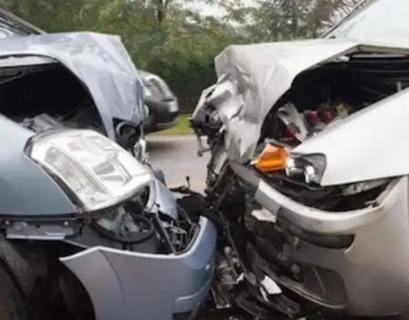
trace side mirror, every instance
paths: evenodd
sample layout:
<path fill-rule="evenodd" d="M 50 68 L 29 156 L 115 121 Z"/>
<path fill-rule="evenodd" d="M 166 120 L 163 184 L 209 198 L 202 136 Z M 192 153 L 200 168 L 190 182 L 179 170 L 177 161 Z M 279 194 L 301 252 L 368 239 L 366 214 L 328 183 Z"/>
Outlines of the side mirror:
<path fill-rule="evenodd" d="M 116 125 L 115 130 L 117 142 L 123 147 L 129 151 L 132 152 L 136 159 L 144 163 L 148 162 L 147 151 L 147 144 L 143 134 L 143 128 L 132 123 L 124 121 L 121 121 Z"/>

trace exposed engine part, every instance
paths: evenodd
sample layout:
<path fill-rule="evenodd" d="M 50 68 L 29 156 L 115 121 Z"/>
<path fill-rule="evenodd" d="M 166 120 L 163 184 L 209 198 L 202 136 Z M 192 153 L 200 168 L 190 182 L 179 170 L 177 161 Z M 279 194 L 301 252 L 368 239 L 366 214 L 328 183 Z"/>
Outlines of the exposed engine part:
<path fill-rule="evenodd" d="M 408 62 L 407 58 L 375 58 L 362 58 L 353 56 L 346 62 L 336 62 L 327 64 L 300 75 L 294 82 L 292 88 L 279 104 L 273 108 L 270 114 L 266 119 L 262 131 L 262 142 L 257 150 L 262 148 L 264 144 L 271 142 L 285 146 L 290 150 L 302 143 L 307 139 L 325 130 L 339 121 L 342 121 L 354 113 L 407 87 L 408 84 L 399 68 L 406 67 Z M 309 181 L 307 184 L 304 178 L 305 172 L 298 176 L 294 175 L 288 176 L 285 172 L 279 171 L 273 173 L 263 174 L 268 180 L 272 187 L 298 202 L 308 206 L 324 210 L 339 212 L 360 209 L 374 205 L 377 198 L 385 189 L 392 179 L 383 179 L 375 181 L 367 181 L 350 185 L 344 185 L 324 188 Z"/>
<path fill-rule="evenodd" d="M 305 123 L 307 127 L 308 137 L 323 130 L 326 126 L 346 117 L 408 87 L 407 73 L 409 60 L 405 56 L 359 55 L 350 56 L 347 61 L 331 62 L 310 70 L 300 75 L 295 79 L 291 89 L 286 95 L 271 111 L 270 115 L 266 118 L 262 132 L 262 139 L 267 138 L 282 142 L 290 141 L 290 145 L 297 145 L 302 142 L 306 132 Z M 293 135 L 297 132 L 298 138 Z"/>
<path fill-rule="evenodd" d="M 349 114 L 348 107 L 343 103 L 323 103 L 316 108 L 318 109 L 306 110 L 303 112 L 299 112 L 294 104 L 290 103 L 287 103 L 277 111 L 276 117 L 279 119 L 285 130 L 282 135 L 277 141 L 293 146 L 297 145 L 304 142 L 315 134 L 321 132 L 329 125 L 346 118 Z"/>
<path fill-rule="evenodd" d="M 63 124 L 47 114 L 41 114 L 33 118 L 26 118 L 19 124 L 22 126 L 35 132 L 40 132 L 52 129 L 64 129 L 65 127 Z"/>
<path fill-rule="evenodd" d="M 213 285 L 212 296 L 217 310 L 224 309 L 233 307 L 233 301 L 231 301 L 231 295 L 227 292 L 233 290 L 234 286 L 238 285 L 241 280 L 242 282 L 242 276 L 237 269 L 239 268 L 239 262 L 234 256 L 232 248 L 227 246 L 224 250 L 224 255 L 219 253 L 217 256 L 217 261 L 215 274 L 216 278 Z"/>
<path fill-rule="evenodd" d="M 155 229 L 153 223 L 146 217 L 140 213 L 134 213 L 130 211 L 126 211 L 123 207 L 109 213 L 104 217 L 92 222 L 92 227 L 101 235 L 111 240 L 126 244 L 136 244 L 145 241 L 154 236 Z"/>
<path fill-rule="evenodd" d="M 101 117 L 91 97 L 75 77 L 58 67 L 49 68 L 45 68 L 33 71 L 6 83 L 0 83 L 0 99 L 5 107 L 0 108 L 0 112 L 17 122 L 22 126 L 37 133 L 52 129 L 62 129 L 66 128 L 77 129 L 91 129 L 106 135 L 105 128 L 102 122 Z M 135 152 L 134 147 L 142 136 L 141 128 L 132 122 L 113 119 L 115 130 L 116 142 L 129 151 Z M 23 86 L 26 98 L 19 96 Z M 44 88 L 48 88 L 46 93 L 39 94 Z M 55 91 L 51 95 L 48 91 Z"/>
<path fill-rule="evenodd" d="M 24 67 L 8 68 L 8 73 L 17 73 L 18 76 L 10 77 L 6 75 L 0 75 L 0 112 L 22 126 L 37 133 L 48 130 L 68 128 L 77 129 L 91 129 L 106 135 L 106 130 L 102 120 L 102 115 L 96 106 L 89 92 L 75 76 L 60 64 L 52 64 L 26 70 Z M 116 140 L 124 148 L 133 152 L 134 146 L 141 136 L 141 129 L 131 122 L 113 118 Z M 4 76 L 6 81 L 2 81 Z"/>
<path fill-rule="evenodd" d="M 215 273 L 215 279 L 212 291 L 213 302 L 215 303 L 214 309 L 220 311 L 228 310 L 233 311 L 237 308 L 241 308 L 246 311 L 253 317 L 260 319 L 282 318 L 291 317 L 299 313 L 299 306 L 295 303 L 287 298 L 283 295 L 280 287 L 268 276 L 255 268 L 255 273 L 243 269 L 243 261 L 237 258 L 237 251 L 229 247 L 225 247 L 225 255 L 218 255 L 218 267 Z M 245 255 L 246 251 L 241 253 Z"/>
<path fill-rule="evenodd" d="M 189 206 L 194 202 L 188 200 L 189 196 L 178 200 L 178 215 L 174 217 L 170 214 L 163 212 L 154 204 L 151 208 L 147 203 L 150 198 L 150 194 L 155 187 L 147 189 L 136 196 L 132 200 L 125 203 L 120 207 L 111 210 L 98 218 L 94 219 L 88 224 L 83 226 L 72 237 L 66 237 L 64 241 L 81 248 L 86 248 L 94 246 L 103 246 L 118 249 L 124 249 L 136 252 L 156 253 L 167 254 L 172 253 L 176 254 L 185 251 L 198 232 L 198 222 L 199 214 L 195 215 L 195 209 Z"/>
<path fill-rule="evenodd" d="M 277 117 L 282 121 L 288 130 L 289 134 L 293 135 L 294 138 L 298 139 L 298 141 L 303 142 L 308 138 L 309 132 L 304 119 L 298 112 L 296 108 L 293 104 L 287 104 L 280 108 L 277 113 Z"/>
<path fill-rule="evenodd" d="M 225 236 L 220 244 L 217 257 L 217 268 L 215 272 L 215 279 L 212 291 L 214 309 L 221 312 L 229 310 L 233 312 L 236 308 L 240 308 L 248 313 L 250 318 L 264 319 L 279 318 L 283 319 L 299 314 L 299 305 L 283 295 L 279 286 L 273 288 L 273 279 L 256 265 L 252 257 L 252 252 L 248 247 L 255 245 L 262 237 L 252 235 L 249 229 L 250 225 L 257 229 L 256 221 L 253 217 L 246 218 L 245 209 L 252 206 L 251 198 L 247 202 L 242 198 L 243 194 L 241 189 L 233 184 L 226 184 L 224 188 L 227 192 L 226 196 L 221 195 L 218 199 L 224 198 L 223 204 L 220 208 L 217 203 L 212 203 L 211 208 L 222 215 L 224 230 L 222 231 Z M 268 252 L 273 264 L 278 262 L 277 271 L 283 270 L 281 274 L 287 274 L 300 271 L 296 268 L 291 268 L 292 264 L 283 250 L 273 249 L 269 246 L 265 247 L 266 242 L 264 242 L 264 252 Z"/>
<path fill-rule="evenodd" d="M 1 226 L 4 230 L 7 239 L 12 240 L 26 239 L 33 240 L 59 240 L 81 248 L 87 248 L 95 246 L 101 246 L 138 252 L 169 254 L 175 254 L 180 253 L 187 249 L 199 230 L 198 223 L 203 204 L 195 208 L 190 206 L 198 201 L 188 201 L 193 196 L 187 196 L 170 204 L 158 201 L 154 192 L 166 192 L 155 189 L 159 186 L 153 184 L 117 208 L 108 209 L 105 213 L 101 212 L 94 216 L 90 216 L 84 219 L 80 217 L 76 219 L 71 218 L 43 220 L 39 223 L 28 218 L 12 219 L 3 220 Z M 153 205 L 148 205 L 152 195 L 156 198 Z M 159 203 L 164 203 L 163 208 L 159 207 Z M 175 213 L 165 211 L 175 209 Z"/>
<path fill-rule="evenodd" d="M 81 114 L 77 114 L 73 117 L 65 117 L 61 115 L 58 115 L 54 117 L 48 114 L 44 113 L 35 116 L 31 118 L 27 117 L 25 118 L 19 123 L 21 126 L 38 133 L 49 130 L 61 129 L 65 129 L 69 128 L 74 129 L 81 129 L 88 128 L 97 131 L 101 132 L 101 129 L 98 124 L 95 123 L 93 124 L 91 119 L 86 114 L 91 111 L 90 107 L 88 110 L 86 108 Z"/>

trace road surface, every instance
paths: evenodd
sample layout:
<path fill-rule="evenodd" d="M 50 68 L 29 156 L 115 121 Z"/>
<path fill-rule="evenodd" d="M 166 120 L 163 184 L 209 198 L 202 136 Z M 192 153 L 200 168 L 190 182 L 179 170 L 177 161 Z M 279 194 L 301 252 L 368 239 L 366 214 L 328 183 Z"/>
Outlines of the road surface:
<path fill-rule="evenodd" d="M 185 183 L 185 177 L 190 175 L 192 189 L 196 191 L 203 191 L 206 174 L 206 165 L 210 155 L 207 153 L 201 157 L 197 157 L 197 146 L 195 138 L 192 136 L 169 136 L 164 137 L 160 136 L 148 136 L 148 152 L 152 163 L 154 167 L 163 170 L 165 174 L 167 183 L 171 187 L 178 186 Z"/>

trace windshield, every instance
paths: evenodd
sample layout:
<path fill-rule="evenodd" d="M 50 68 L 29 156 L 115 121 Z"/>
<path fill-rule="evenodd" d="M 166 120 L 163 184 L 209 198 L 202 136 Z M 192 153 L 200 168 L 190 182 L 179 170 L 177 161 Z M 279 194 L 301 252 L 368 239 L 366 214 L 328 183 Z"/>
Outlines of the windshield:
<path fill-rule="evenodd" d="M 0 7 L 0 39 L 5 38 L 17 37 L 41 34 L 45 32 L 24 20 L 5 10 Z"/>
<path fill-rule="evenodd" d="M 359 9 L 346 19 L 327 35 L 327 37 L 334 37 L 341 38 L 345 37 L 349 38 L 371 40 L 375 41 L 386 37 L 391 38 L 396 38 L 409 37 L 409 0 L 373 0 L 368 4 Z"/>
<path fill-rule="evenodd" d="M 6 38 L 23 36 L 28 35 L 23 33 L 17 29 L 15 29 L 7 24 L 3 23 L 0 18 L 0 39 Z"/>

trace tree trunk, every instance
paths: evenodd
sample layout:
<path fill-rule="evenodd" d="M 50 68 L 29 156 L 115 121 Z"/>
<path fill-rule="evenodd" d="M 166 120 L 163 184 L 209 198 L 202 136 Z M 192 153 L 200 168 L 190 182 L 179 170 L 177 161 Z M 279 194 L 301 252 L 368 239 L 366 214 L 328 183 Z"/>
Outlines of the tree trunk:
<path fill-rule="evenodd" d="M 159 28 L 162 28 L 163 23 L 166 17 L 166 14 L 167 8 L 171 0 L 154 0 L 156 12 L 156 18 L 158 25 Z"/>

